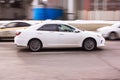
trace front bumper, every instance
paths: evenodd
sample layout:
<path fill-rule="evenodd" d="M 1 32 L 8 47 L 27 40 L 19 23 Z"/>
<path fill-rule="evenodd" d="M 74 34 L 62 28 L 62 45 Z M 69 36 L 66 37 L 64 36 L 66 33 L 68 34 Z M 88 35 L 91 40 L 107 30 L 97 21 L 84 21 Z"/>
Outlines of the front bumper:
<path fill-rule="evenodd" d="M 102 38 L 98 41 L 97 46 L 98 47 L 106 46 L 105 45 L 105 40 L 106 39 Z"/>

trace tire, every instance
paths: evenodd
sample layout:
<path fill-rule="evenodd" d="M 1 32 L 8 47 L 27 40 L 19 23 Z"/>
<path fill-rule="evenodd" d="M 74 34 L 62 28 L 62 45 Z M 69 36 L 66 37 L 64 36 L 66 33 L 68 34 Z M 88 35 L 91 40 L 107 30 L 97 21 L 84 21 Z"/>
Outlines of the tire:
<path fill-rule="evenodd" d="M 115 40 L 119 37 L 117 37 L 117 33 L 113 32 L 111 32 L 108 37 L 109 40 Z"/>
<path fill-rule="evenodd" d="M 40 51 L 40 50 L 42 47 L 42 42 L 41 44 L 40 40 L 36 39 L 33 39 L 29 41 L 28 46 L 29 49 L 34 52 Z"/>
<path fill-rule="evenodd" d="M 83 43 L 83 49 L 89 51 L 91 51 L 95 49 L 96 47 L 96 41 L 94 39 L 90 38 L 86 39 Z"/>

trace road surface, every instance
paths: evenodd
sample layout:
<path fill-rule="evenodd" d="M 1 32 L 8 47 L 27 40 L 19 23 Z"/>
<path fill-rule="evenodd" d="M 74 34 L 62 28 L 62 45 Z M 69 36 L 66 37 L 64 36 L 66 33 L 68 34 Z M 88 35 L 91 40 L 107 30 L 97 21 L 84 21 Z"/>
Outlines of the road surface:
<path fill-rule="evenodd" d="M 5 41 L 0 42 L 0 80 L 120 80 L 120 40 L 116 41 L 108 41 L 106 42 L 106 46 L 98 49 L 94 51 L 85 51 L 81 49 L 76 48 L 68 49 L 44 49 L 40 52 L 30 52 L 28 49 L 24 48 L 20 48 L 16 47 L 13 42 L 9 42 Z"/>

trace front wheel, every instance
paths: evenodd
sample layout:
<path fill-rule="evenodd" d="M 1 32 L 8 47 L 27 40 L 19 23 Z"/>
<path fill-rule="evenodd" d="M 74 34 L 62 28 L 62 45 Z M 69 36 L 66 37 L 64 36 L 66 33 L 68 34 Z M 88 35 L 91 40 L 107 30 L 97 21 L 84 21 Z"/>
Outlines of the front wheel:
<path fill-rule="evenodd" d="M 94 39 L 88 38 L 90 39 L 86 39 L 83 43 L 83 48 L 88 51 L 94 50 L 96 47 L 96 41 Z"/>
<path fill-rule="evenodd" d="M 33 39 L 29 41 L 28 46 L 31 51 L 35 52 L 39 51 L 42 47 L 42 46 L 41 42 L 37 39 Z"/>

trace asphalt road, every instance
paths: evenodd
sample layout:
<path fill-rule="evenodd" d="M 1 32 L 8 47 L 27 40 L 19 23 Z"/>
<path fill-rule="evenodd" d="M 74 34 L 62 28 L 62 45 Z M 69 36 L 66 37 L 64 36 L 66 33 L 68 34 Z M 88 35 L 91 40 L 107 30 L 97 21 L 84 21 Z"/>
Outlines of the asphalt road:
<path fill-rule="evenodd" d="M 30 52 L 28 49 L 24 48 L 18 48 L 11 42 L 4 41 L 0 42 L 0 80 L 120 80 L 120 40 L 116 41 L 108 41 L 106 42 L 106 46 L 102 48 L 100 48 L 94 51 L 85 51 L 81 49 L 76 48 L 72 49 L 44 49 L 40 52 Z"/>

